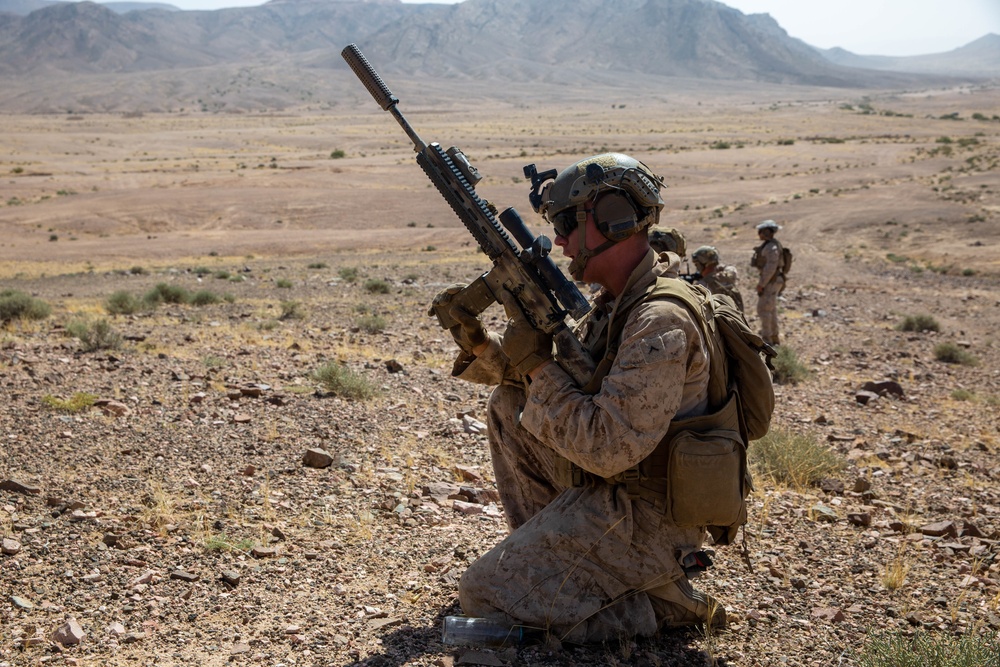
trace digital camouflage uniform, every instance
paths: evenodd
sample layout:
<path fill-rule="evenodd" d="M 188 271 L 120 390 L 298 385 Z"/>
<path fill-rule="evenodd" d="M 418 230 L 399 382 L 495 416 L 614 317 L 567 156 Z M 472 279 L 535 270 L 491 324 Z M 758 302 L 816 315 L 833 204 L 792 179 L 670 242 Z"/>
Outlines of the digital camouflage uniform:
<path fill-rule="evenodd" d="M 736 268 L 732 266 L 718 264 L 714 270 L 710 275 L 704 275 L 697 282 L 716 294 L 724 294 L 730 296 L 734 301 L 739 309 L 743 312 L 744 306 L 742 296 L 738 288 L 738 273 Z"/>
<path fill-rule="evenodd" d="M 460 355 L 453 374 L 467 380 L 496 386 L 488 405 L 489 439 L 497 484 L 512 533 L 471 565 L 460 580 L 459 595 L 463 613 L 546 629 L 562 641 L 585 643 L 652 634 L 665 625 L 689 624 L 707 616 L 704 599 L 678 596 L 678 589 L 691 590 L 678 559 L 698 550 L 706 536 L 702 529 L 676 527 L 645 498 L 630 498 L 624 486 L 603 480 L 637 464 L 655 449 L 673 418 L 703 414 L 707 407 L 709 357 L 698 325 L 683 305 L 668 299 L 637 302 L 659 274 L 676 274 L 679 258 L 669 252 L 656 257 L 652 250 L 633 272 L 626 289 L 617 301 L 604 292 L 597 297 L 597 306 L 577 333 L 595 358 L 603 357 L 610 314 L 627 312 L 617 358 L 595 396 L 583 393 L 555 362 L 543 368 L 526 388 L 508 366 L 495 333 L 481 356 Z M 583 486 L 572 486 L 567 459 L 587 472 Z"/>
<path fill-rule="evenodd" d="M 760 335 L 764 341 L 770 344 L 779 344 L 779 335 L 777 311 L 777 299 L 784 287 L 783 264 L 781 244 L 772 238 L 759 246 L 758 261 L 758 266 L 760 273 L 758 288 L 763 288 L 763 292 L 758 292 L 757 309 L 757 314 L 760 321 Z"/>

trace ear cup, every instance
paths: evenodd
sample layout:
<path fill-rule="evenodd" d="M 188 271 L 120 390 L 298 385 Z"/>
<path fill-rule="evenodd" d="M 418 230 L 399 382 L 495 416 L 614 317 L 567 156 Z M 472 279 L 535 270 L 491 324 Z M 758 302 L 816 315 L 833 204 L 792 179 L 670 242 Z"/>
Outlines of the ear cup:
<path fill-rule="evenodd" d="M 633 235 L 638 230 L 638 221 L 636 209 L 625 194 L 615 192 L 602 195 L 597 201 L 594 207 L 594 216 L 596 225 L 601 234 L 610 240 L 616 242 L 622 241 Z"/>

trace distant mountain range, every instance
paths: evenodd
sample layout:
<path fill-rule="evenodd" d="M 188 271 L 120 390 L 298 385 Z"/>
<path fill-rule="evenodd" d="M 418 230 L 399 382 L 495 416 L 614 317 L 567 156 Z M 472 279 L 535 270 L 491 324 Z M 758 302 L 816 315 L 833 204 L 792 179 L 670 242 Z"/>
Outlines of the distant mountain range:
<path fill-rule="evenodd" d="M 288 78 L 347 71 L 339 54 L 344 45 L 355 41 L 366 53 L 377 53 L 380 70 L 413 79 L 456 79 L 573 84 L 621 81 L 643 76 L 837 87 L 890 87 L 914 85 L 923 74 L 951 77 L 987 77 L 1000 75 L 1000 36 L 990 35 L 946 54 L 898 58 L 856 55 L 840 49 L 820 50 L 790 36 L 767 14 L 746 15 L 715 0 L 468 0 L 456 5 L 404 4 L 396 0 L 272 0 L 261 6 L 210 11 L 183 11 L 164 3 L 116 2 L 106 4 L 49 2 L 45 0 L 0 0 L 0 76 L 18 83 L 17 108 L 32 110 L 31 100 L 46 92 L 46 105 L 64 105 L 71 93 L 47 90 L 42 78 L 97 76 L 85 100 L 76 99 L 76 105 L 110 108 L 117 103 L 106 94 L 114 76 L 159 73 L 151 82 L 180 74 L 211 78 L 213 68 L 231 78 L 235 67 L 262 67 L 281 80 L 280 70 L 295 73 Z M 303 93 L 291 87 L 271 92 L 267 105 L 292 105 Z M 148 94 L 162 97 L 170 86 L 166 84 Z M 11 100 L 0 95 L 0 110 Z M 159 98 L 152 107 L 170 104 Z"/>
<path fill-rule="evenodd" d="M 818 51 L 828 60 L 836 64 L 851 67 L 891 71 L 963 76 L 980 76 L 1000 79 L 1000 35 L 990 33 L 964 46 L 945 53 L 901 57 L 870 55 L 858 55 L 839 48 Z"/>

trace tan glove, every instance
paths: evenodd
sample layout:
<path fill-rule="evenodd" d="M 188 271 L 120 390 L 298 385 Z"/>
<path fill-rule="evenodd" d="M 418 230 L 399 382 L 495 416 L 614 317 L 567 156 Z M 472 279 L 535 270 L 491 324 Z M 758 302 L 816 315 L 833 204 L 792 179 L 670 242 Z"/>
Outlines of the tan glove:
<path fill-rule="evenodd" d="M 505 291 L 503 298 L 504 306 L 510 318 L 502 340 L 502 348 L 512 366 L 523 375 L 527 376 L 529 372 L 545 362 L 552 359 L 552 352 L 553 340 L 551 335 L 535 329 L 530 325 L 516 300 L 512 295 Z"/>
<path fill-rule="evenodd" d="M 437 316 L 440 321 L 458 321 L 449 330 L 455 341 L 464 352 L 472 353 L 473 348 L 486 342 L 488 338 L 487 332 L 478 315 L 470 312 L 459 302 L 454 301 L 454 297 L 468 286 L 462 283 L 457 283 L 450 286 L 435 296 L 428 311 L 428 316 Z M 449 315 L 451 317 L 442 317 L 442 313 Z"/>

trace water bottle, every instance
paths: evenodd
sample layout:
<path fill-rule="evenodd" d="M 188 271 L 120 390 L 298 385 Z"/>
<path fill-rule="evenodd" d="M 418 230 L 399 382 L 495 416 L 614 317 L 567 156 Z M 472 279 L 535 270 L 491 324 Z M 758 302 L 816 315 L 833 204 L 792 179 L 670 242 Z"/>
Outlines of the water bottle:
<path fill-rule="evenodd" d="M 489 619 L 460 616 L 448 616 L 443 619 L 442 630 L 442 642 L 447 645 L 493 647 L 516 646 L 542 641 L 543 631 Z"/>

